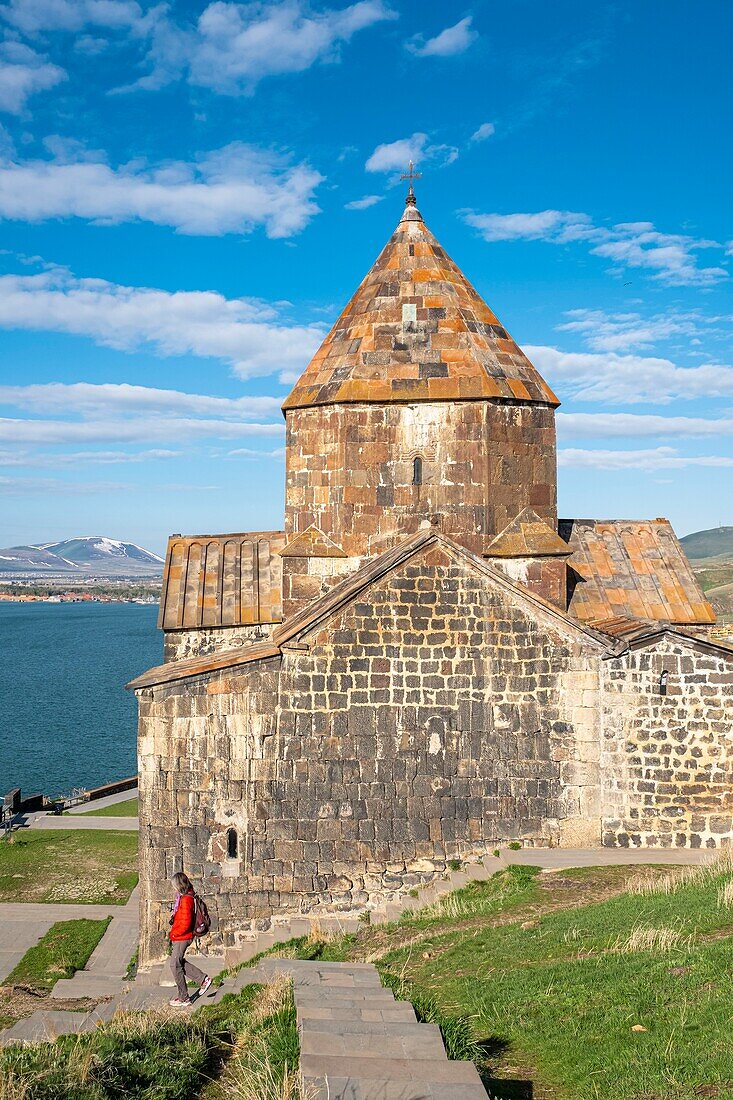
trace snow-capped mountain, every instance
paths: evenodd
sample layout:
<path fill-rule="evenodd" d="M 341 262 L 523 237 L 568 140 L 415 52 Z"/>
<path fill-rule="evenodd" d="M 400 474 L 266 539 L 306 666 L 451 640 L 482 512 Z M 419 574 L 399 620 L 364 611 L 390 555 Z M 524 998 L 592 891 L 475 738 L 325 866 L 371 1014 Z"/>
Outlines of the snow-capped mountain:
<path fill-rule="evenodd" d="M 163 558 L 133 543 L 97 536 L 86 536 L 54 542 L 0 549 L 0 576 L 4 573 L 51 576 L 56 575 L 71 575 L 115 577 L 134 577 L 141 576 L 156 577 L 162 574 Z"/>

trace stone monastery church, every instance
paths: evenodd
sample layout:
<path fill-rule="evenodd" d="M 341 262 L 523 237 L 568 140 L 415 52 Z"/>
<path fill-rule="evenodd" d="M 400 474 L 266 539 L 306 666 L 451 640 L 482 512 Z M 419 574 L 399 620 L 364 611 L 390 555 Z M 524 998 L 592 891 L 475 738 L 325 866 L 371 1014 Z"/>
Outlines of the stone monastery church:
<path fill-rule="evenodd" d="M 483 854 L 501 844 L 717 847 L 733 839 L 733 650 L 709 633 L 716 619 L 667 520 L 557 519 L 556 396 L 423 222 L 411 188 L 398 226 L 284 404 L 287 460 L 284 531 L 170 537 L 159 621 L 165 636 L 165 663 L 133 680 L 140 712 L 141 962 L 163 954 L 171 874 L 183 867 L 206 898 L 214 919 L 214 941 L 228 945 L 270 917 L 305 911 L 364 911 L 444 873 L 447 861 Z"/>

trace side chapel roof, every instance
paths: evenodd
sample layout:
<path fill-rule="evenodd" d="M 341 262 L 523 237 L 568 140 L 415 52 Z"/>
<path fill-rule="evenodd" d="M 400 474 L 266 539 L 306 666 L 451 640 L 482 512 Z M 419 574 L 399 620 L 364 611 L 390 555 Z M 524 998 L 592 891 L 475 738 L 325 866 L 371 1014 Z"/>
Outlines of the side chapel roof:
<path fill-rule="evenodd" d="M 715 613 L 703 593 L 686 556 L 668 520 L 660 518 L 650 521 L 559 520 L 558 527 L 560 537 L 566 541 L 573 552 L 568 561 L 571 570 L 569 585 L 569 612 L 585 622 L 599 622 L 621 618 L 661 621 L 682 625 L 709 624 L 716 622 Z"/>
<path fill-rule="evenodd" d="M 559 405 L 558 399 L 485 302 L 427 228 L 411 196 L 397 228 L 284 403 L 283 411 L 312 406 L 359 402 L 371 403 L 487 399 Z"/>
<path fill-rule="evenodd" d="M 165 631 L 222 627 L 280 622 L 282 618 L 282 565 L 279 553 L 286 541 L 284 532 L 269 531 L 221 535 L 171 536 L 167 547 L 158 623 L 158 628 Z"/>
<path fill-rule="evenodd" d="M 434 529 L 419 531 L 376 558 L 368 560 L 357 570 L 277 627 L 271 638 L 256 644 L 239 646 L 232 649 L 172 662 L 150 669 L 129 683 L 126 687 L 138 690 L 277 657 L 287 648 L 308 648 L 299 641 L 317 624 L 324 622 L 358 597 L 369 586 L 431 545 L 443 546 L 453 555 L 506 591 L 511 592 L 537 613 L 546 615 L 594 648 L 603 658 L 621 655 L 632 641 L 636 645 L 647 643 L 668 632 L 686 637 L 690 642 L 733 660 L 733 649 L 713 639 L 704 639 L 676 631 L 669 623 L 643 622 L 627 623 L 621 620 L 584 622 L 570 613 L 562 611 L 535 593 L 506 577 L 504 573 Z"/>

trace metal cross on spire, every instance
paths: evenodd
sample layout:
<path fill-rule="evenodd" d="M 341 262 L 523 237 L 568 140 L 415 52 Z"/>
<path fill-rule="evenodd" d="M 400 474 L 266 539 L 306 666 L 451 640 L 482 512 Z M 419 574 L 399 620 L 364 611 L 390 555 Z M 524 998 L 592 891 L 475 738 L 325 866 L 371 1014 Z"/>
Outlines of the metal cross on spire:
<path fill-rule="evenodd" d="M 413 181 L 416 179 L 422 178 L 422 173 L 414 171 L 414 165 L 412 159 L 409 162 L 408 172 L 401 174 L 400 179 L 404 180 L 409 178 L 409 187 L 406 199 L 406 205 L 411 206 L 416 206 L 416 200 L 413 185 Z"/>

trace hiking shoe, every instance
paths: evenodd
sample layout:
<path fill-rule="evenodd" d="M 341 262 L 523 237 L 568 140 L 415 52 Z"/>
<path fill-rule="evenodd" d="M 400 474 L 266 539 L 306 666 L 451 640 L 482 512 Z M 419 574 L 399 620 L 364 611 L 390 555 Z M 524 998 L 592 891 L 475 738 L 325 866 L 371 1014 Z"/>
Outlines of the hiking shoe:
<path fill-rule="evenodd" d="M 182 1000 L 179 998 L 174 998 L 169 1001 L 169 1006 L 176 1008 L 190 1007 L 192 1002 L 191 1003 L 190 999 Z"/>
<path fill-rule="evenodd" d="M 212 984 L 212 979 L 208 974 L 204 979 L 204 980 L 200 987 L 199 992 L 199 996 L 203 996 Z"/>

